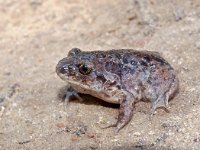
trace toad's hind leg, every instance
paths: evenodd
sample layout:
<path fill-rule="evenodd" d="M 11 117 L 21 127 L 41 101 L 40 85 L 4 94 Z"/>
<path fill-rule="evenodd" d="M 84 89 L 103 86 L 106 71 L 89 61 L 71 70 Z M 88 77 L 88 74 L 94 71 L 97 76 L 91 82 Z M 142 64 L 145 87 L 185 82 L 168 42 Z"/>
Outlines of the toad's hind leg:
<path fill-rule="evenodd" d="M 123 100 L 120 106 L 119 115 L 118 114 L 118 119 L 116 127 L 116 132 L 120 132 L 118 131 L 123 128 L 123 127 L 129 123 L 132 118 L 133 114 L 133 102 L 132 102 L 128 100 Z"/>
<path fill-rule="evenodd" d="M 161 107 L 165 108 L 165 111 L 166 109 L 168 113 L 169 112 L 168 107 L 168 101 L 175 96 L 175 95 L 178 91 L 179 87 L 179 81 L 176 75 L 174 78 L 174 80 L 171 84 L 169 90 L 162 94 L 158 96 L 156 100 L 152 98 L 152 105 L 151 114 L 153 114 L 157 108 Z"/>
<path fill-rule="evenodd" d="M 168 112 L 169 112 L 168 108 L 168 104 L 169 96 L 167 92 L 166 94 L 165 94 L 158 96 L 158 98 L 154 101 L 153 101 L 151 105 L 152 105 L 151 108 L 151 116 L 154 114 L 157 108 L 163 108 Z"/>
<path fill-rule="evenodd" d="M 115 127 L 116 127 L 116 132 L 120 132 L 118 131 L 123 128 L 123 127 L 129 123 L 133 115 L 133 110 L 134 100 L 133 96 L 130 95 L 132 94 L 127 94 L 126 98 L 120 102 L 120 108 L 117 122 L 115 124 L 111 125 L 110 125 L 107 127 L 104 128 Z"/>

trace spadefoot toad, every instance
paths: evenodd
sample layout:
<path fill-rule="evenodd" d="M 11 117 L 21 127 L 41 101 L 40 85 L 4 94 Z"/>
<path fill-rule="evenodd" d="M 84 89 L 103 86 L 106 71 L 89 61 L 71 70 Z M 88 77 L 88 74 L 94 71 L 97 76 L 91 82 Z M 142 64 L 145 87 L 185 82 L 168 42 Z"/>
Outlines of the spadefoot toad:
<path fill-rule="evenodd" d="M 108 126 L 115 126 L 117 132 L 125 126 L 131 119 L 133 115 L 134 105 L 137 101 L 143 100 L 147 100 L 151 102 L 151 112 L 153 113 L 158 107 L 162 107 L 166 108 L 169 100 L 175 95 L 178 89 L 178 79 L 174 70 L 168 62 L 160 56 L 158 52 L 142 51 L 138 51 L 130 49 L 125 49 L 102 51 L 82 51 L 78 48 L 74 48 L 70 50 L 67 57 L 60 60 L 56 67 L 56 71 L 59 77 L 67 82 L 70 86 L 70 87 L 66 94 L 66 101 L 68 101 L 71 96 L 75 96 L 77 98 L 81 100 L 81 97 L 77 94 L 80 93 L 89 94 L 93 96 L 101 99 L 108 102 L 113 103 L 120 104 L 120 108 L 117 122 L 115 124 Z"/>

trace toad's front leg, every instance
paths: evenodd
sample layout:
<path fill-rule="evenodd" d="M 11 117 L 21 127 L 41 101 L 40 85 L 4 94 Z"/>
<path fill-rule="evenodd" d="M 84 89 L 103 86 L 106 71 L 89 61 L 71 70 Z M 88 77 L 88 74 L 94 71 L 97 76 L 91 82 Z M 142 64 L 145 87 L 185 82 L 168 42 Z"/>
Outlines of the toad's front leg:
<path fill-rule="evenodd" d="M 67 90 L 65 96 L 65 101 L 64 99 L 65 105 L 66 106 L 67 105 L 70 99 L 70 98 L 74 97 L 78 99 L 79 101 L 83 101 L 83 100 L 74 89 L 70 86 Z"/>
<path fill-rule="evenodd" d="M 128 95 L 127 93 L 123 100 L 121 100 L 120 104 L 120 108 L 117 122 L 115 124 L 111 125 L 110 125 L 107 127 L 104 128 L 115 127 L 116 127 L 116 132 L 120 132 L 118 131 L 121 130 L 124 126 L 128 124 L 132 118 L 133 114 L 134 104 L 134 98 L 132 94 L 128 93 Z"/>

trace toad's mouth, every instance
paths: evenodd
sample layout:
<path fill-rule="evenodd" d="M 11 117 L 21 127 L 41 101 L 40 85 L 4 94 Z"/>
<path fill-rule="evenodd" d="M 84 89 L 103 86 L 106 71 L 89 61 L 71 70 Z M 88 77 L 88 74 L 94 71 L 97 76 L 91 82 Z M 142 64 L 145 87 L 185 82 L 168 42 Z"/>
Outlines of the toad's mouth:
<path fill-rule="evenodd" d="M 66 79 L 65 80 L 66 82 L 73 86 L 80 86 L 80 88 L 89 89 L 91 87 L 87 86 L 89 85 L 83 84 L 80 82 L 72 80 Z"/>
<path fill-rule="evenodd" d="M 69 80 L 69 76 L 66 74 L 64 74 L 57 72 L 57 75 L 63 80 L 69 82 L 66 80 Z"/>
<path fill-rule="evenodd" d="M 59 73 L 58 76 L 64 81 L 65 81 L 70 84 L 75 85 L 79 85 L 85 88 L 87 87 L 88 89 L 89 87 L 85 82 L 84 84 L 74 76 L 69 76 L 71 75 Z"/>
<path fill-rule="evenodd" d="M 69 80 L 65 79 L 65 80 L 73 89 L 79 93 L 85 94 L 89 94 L 95 96 L 96 98 L 97 93 L 101 91 L 98 91 L 92 88 L 88 85 L 87 84 L 83 84 L 80 82 L 72 80 Z"/>

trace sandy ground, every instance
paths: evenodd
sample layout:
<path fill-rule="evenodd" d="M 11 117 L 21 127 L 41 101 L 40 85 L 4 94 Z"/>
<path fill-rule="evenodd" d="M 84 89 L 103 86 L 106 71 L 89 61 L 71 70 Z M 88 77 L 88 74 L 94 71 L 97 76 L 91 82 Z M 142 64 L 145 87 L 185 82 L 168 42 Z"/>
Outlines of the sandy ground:
<path fill-rule="evenodd" d="M 15 149 L 33 149 L 37 150 L 46 149 L 77 149 L 88 150 L 111 149 L 115 150 L 120 149 L 136 149 L 140 150 L 147 149 L 200 149 L 200 36 L 200 0 L 194 0 L 190 1 L 186 0 L 164 0 L 160 1 L 148 0 L 103 0 L 99 1 L 89 0 L 0 0 L 0 121 L 0 150 Z M 99 49 L 104 50 L 118 48 L 131 48 L 140 50 L 145 49 L 160 52 L 164 58 L 168 60 L 177 71 L 180 81 L 180 93 L 169 103 L 170 114 L 162 110 L 158 110 L 154 117 L 149 121 L 150 103 L 139 102 L 136 106 L 136 110 L 133 118 L 131 122 L 116 135 L 113 128 L 105 129 L 100 128 L 116 121 L 118 113 L 118 106 L 114 106 L 92 97 L 84 96 L 85 102 L 72 101 L 66 109 L 61 100 L 67 85 L 55 74 L 55 66 L 60 59 L 66 56 L 69 50 L 74 47 L 78 47 L 84 50 L 95 50 Z"/>

